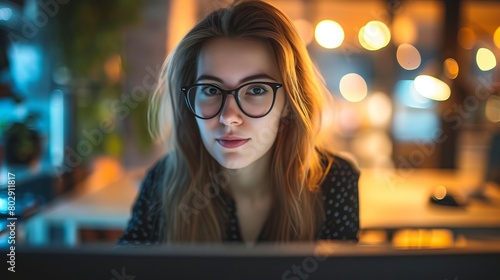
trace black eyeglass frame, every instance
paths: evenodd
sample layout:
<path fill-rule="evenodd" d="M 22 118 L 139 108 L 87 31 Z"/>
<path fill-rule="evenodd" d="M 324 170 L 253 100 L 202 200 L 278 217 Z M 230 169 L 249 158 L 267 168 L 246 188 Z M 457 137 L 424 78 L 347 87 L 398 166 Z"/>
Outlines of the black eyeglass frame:
<path fill-rule="evenodd" d="M 253 81 L 242 85 L 235 89 L 225 90 L 214 84 L 206 83 L 195 84 L 187 86 L 181 87 L 181 90 L 184 94 L 184 98 L 187 106 L 190 110 L 197 118 L 204 119 L 211 119 L 218 115 L 222 110 L 223 106 L 224 107 L 227 95 L 233 95 L 240 110 L 247 116 L 253 118 L 261 118 L 269 114 L 273 107 L 275 102 L 277 90 L 283 86 L 283 84 L 271 82 L 263 82 Z M 260 116 L 254 116 L 250 115 L 243 109 L 238 96 L 239 91 L 244 87 L 251 84 L 265 84 L 270 86 L 273 90 L 273 98 L 272 103 L 268 111 L 264 114 Z M 194 109 L 189 102 L 188 93 L 190 89 L 197 86 L 211 86 L 219 89 L 222 94 L 222 98 L 221 105 L 219 109 L 213 116 L 209 117 L 204 117 L 197 115 Z"/>

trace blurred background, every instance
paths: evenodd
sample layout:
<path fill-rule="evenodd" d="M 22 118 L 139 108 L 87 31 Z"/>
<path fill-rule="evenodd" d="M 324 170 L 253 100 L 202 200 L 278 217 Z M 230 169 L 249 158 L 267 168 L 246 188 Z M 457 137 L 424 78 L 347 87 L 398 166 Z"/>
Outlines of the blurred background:
<path fill-rule="evenodd" d="M 1 227 L 0 244 L 7 245 L 8 189 L 7 180 L 15 177 L 16 215 L 20 219 L 17 236 L 18 242 L 32 244 L 61 243 L 71 245 L 93 241 L 114 242 L 125 226 L 134 197 L 145 172 L 166 151 L 149 137 L 146 123 L 147 100 L 153 89 L 164 59 L 183 35 L 203 16 L 229 1 L 205 0 L 81 0 L 1 0 L 0 5 L 0 178 L 2 193 L 0 197 Z M 392 174 L 379 179 L 387 195 L 375 194 L 380 205 L 389 203 L 395 193 L 411 200 L 412 193 L 405 193 L 392 182 L 415 182 L 409 175 L 435 179 L 427 185 L 419 203 L 427 202 L 427 192 L 443 178 L 462 183 L 484 196 L 484 182 L 499 182 L 498 150 L 493 151 L 494 136 L 500 132 L 500 52 L 500 2 L 491 0 L 357 0 L 273 0 L 293 21 L 335 99 L 332 142 L 335 148 L 355 161 L 367 174 L 360 183 L 362 203 L 371 203 L 370 183 L 376 174 Z M 362 227 L 366 229 L 435 228 L 458 228 L 462 223 L 460 216 L 453 216 L 454 225 L 442 224 L 434 216 L 415 224 L 377 223 L 377 215 L 362 212 Z M 485 228 L 497 235 L 500 223 L 497 217 L 486 217 L 485 224 L 466 225 L 467 229 Z M 490 210 L 477 212 L 485 216 L 498 214 L 498 203 Z"/>

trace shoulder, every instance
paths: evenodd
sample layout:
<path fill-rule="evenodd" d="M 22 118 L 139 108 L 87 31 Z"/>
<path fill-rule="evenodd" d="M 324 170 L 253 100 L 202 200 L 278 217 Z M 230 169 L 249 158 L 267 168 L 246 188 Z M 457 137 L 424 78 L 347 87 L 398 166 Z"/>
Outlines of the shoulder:
<path fill-rule="evenodd" d="M 321 190 L 323 194 L 324 199 L 331 198 L 333 197 L 338 198 L 339 195 L 344 196 L 352 196 L 357 195 L 358 189 L 358 183 L 360 175 L 360 172 L 357 166 L 353 161 L 349 160 L 344 157 L 337 155 L 331 155 L 333 160 L 328 168 L 329 168 L 321 185 Z"/>
<path fill-rule="evenodd" d="M 165 168 L 167 163 L 168 158 L 168 154 L 159 159 L 150 166 L 146 174 L 146 179 L 157 179 L 161 177 L 162 177 L 165 172 Z"/>
<path fill-rule="evenodd" d="M 161 197 L 159 191 L 163 175 L 165 171 L 166 157 L 163 157 L 152 165 L 147 171 L 146 175 L 142 181 L 139 192 L 132 207 L 132 212 L 127 227 L 122 235 L 117 242 L 118 247 L 123 246 L 133 246 L 141 244 L 145 244 L 146 245 L 158 242 L 160 238 L 158 228 L 160 216 Z"/>
<path fill-rule="evenodd" d="M 143 181 L 143 188 L 148 185 L 156 185 L 157 182 L 162 179 L 163 175 L 164 175 L 168 157 L 168 155 L 166 155 L 157 160 L 151 167 L 147 170 L 146 175 Z"/>
<path fill-rule="evenodd" d="M 357 240 L 357 233 L 359 229 L 359 207 L 358 184 L 360 172 L 357 166 L 351 161 L 343 157 L 336 155 L 332 155 L 333 161 L 330 166 L 327 174 L 321 185 L 321 189 L 324 208 L 325 220 L 319 234 L 318 239 Z"/>
<path fill-rule="evenodd" d="M 166 162 L 167 157 L 165 156 L 158 160 L 148 169 L 144 178 L 140 186 L 139 192 L 138 192 L 135 204 L 136 207 L 142 209 L 148 209 L 152 210 L 158 203 L 160 198 L 161 184 L 165 172 Z"/>
<path fill-rule="evenodd" d="M 344 183 L 349 181 L 358 180 L 360 175 L 360 171 L 357 165 L 351 160 L 346 157 L 334 154 L 329 155 L 332 160 L 326 175 L 324 180 L 322 186 L 327 186 L 332 185 L 327 182 L 337 181 L 337 180 Z M 326 166 L 328 161 L 324 160 Z"/>
<path fill-rule="evenodd" d="M 333 163 L 333 167 L 348 171 L 353 171 L 351 172 L 359 173 L 359 169 L 357 165 L 355 164 L 353 160 L 349 159 L 347 158 L 349 157 L 333 154 L 335 155 L 332 155 L 334 159 Z"/>

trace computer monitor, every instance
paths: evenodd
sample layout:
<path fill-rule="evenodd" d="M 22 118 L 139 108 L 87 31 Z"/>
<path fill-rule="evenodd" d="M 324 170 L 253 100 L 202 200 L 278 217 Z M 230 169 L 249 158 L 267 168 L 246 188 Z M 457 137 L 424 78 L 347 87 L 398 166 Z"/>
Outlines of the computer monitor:
<path fill-rule="evenodd" d="M 173 246 L 139 247 L 114 249 L 107 246 L 87 246 L 79 248 L 20 248 L 16 254 L 16 274 L 23 279 L 103 279 L 109 280 L 172 279 L 312 279 L 437 279 L 441 280 L 486 279 L 500 279 L 500 242 L 480 247 L 432 249 L 399 249 L 386 245 L 367 245 L 347 244 L 336 242 L 322 242 L 284 245 L 258 245 L 250 248 L 244 245 L 194 246 Z"/>

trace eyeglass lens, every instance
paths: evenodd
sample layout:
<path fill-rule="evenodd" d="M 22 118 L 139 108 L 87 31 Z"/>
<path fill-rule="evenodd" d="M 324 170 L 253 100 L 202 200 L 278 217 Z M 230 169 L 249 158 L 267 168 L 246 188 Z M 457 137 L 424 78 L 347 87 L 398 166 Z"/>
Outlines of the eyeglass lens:
<path fill-rule="evenodd" d="M 251 83 L 240 88 L 237 94 L 240 108 L 245 114 L 255 117 L 259 117 L 265 115 L 270 110 L 273 103 L 274 95 L 272 86 L 262 83 Z M 212 85 L 205 84 L 191 87 L 187 93 L 189 104 L 196 115 L 205 118 L 209 118 L 214 116 L 218 113 L 222 106 L 224 93 L 217 87 Z"/>

